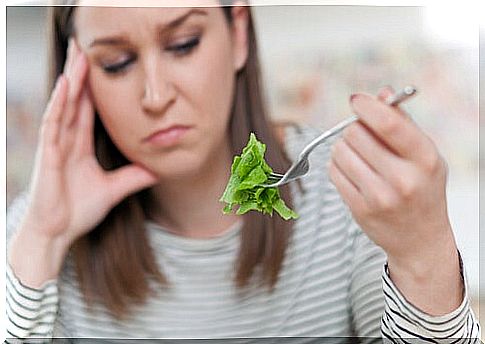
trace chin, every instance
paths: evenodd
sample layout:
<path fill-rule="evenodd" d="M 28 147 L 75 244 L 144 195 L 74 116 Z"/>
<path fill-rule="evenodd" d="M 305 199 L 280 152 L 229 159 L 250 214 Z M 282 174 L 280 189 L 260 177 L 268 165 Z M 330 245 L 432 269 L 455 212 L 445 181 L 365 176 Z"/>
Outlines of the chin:
<path fill-rule="evenodd" d="M 165 159 L 156 159 L 159 161 L 151 161 L 144 164 L 143 165 L 157 175 L 161 179 L 172 179 L 176 180 L 182 178 L 193 178 L 200 174 L 201 169 L 205 167 L 204 162 L 201 158 L 201 156 L 188 156 L 184 154 L 176 156 L 168 157 Z"/>

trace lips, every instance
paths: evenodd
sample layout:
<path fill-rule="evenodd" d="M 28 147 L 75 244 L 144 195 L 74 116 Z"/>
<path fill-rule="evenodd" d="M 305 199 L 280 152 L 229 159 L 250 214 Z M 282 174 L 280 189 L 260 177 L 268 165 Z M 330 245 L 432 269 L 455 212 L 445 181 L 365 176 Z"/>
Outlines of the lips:
<path fill-rule="evenodd" d="M 144 137 L 143 142 L 157 146 L 170 146 L 178 143 L 186 133 L 190 130 L 190 126 L 180 125 L 174 125 L 167 128 L 161 129 L 154 132 L 145 138 Z"/>

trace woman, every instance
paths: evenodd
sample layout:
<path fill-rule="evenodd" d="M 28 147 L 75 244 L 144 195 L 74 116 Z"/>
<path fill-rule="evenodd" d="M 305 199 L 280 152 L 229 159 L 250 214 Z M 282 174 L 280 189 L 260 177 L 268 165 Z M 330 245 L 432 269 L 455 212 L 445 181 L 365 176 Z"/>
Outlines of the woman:
<path fill-rule="evenodd" d="M 300 184 L 281 188 L 282 197 L 301 215 L 294 223 L 252 212 L 242 217 L 222 215 L 219 199 L 227 182 L 233 155 L 239 154 L 251 131 L 268 146 L 267 161 L 276 171 L 284 171 L 306 143 L 319 133 L 310 128 L 273 128 L 264 117 L 254 33 L 249 7 L 238 5 L 225 8 L 125 8 L 67 7 L 53 9 L 54 75 L 58 78 L 44 116 L 37 158 L 28 197 L 18 200 L 9 212 L 9 238 L 7 311 L 9 336 L 25 338 L 39 336 L 169 338 L 205 338 L 295 336 L 398 338 L 467 338 L 479 336 L 479 327 L 470 309 L 459 258 L 446 211 L 444 163 L 431 141 L 397 108 L 386 106 L 383 101 L 394 92 L 386 87 L 375 98 L 361 93 L 352 97 L 351 105 L 362 120 L 348 128 L 331 150 L 326 146 L 312 154 L 312 170 Z"/>

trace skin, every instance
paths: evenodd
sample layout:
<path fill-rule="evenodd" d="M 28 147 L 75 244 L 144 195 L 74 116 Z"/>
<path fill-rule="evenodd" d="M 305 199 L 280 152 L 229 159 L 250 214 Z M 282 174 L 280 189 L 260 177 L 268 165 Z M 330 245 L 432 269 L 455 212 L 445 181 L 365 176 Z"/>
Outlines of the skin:
<path fill-rule="evenodd" d="M 9 263 L 18 278 L 30 287 L 39 287 L 46 281 L 57 277 L 69 246 L 80 236 L 94 228 L 114 205 L 131 193 L 149 187 L 156 202 L 150 210 L 152 219 L 178 235 L 200 238 L 218 235 L 238 220 L 235 216 L 222 216 L 219 199 L 229 175 L 231 160 L 227 127 L 235 74 L 245 63 L 247 56 L 247 11 L 242 7 L 233 8 L 234 26 L 228 27 L 220 9 L 204 9 L 203 15 L 193 15 L 177 29 L 161 33 L 157 28 L 188 12 L 188 9 L 172 8 L 157 9 L 133 8 L 128 11 L 115 8 L 97 8 L 81 7 L 75 14 L 76 38 L 71 41 L 65 71 L 59 79 L 44 116 L 32 182 L 32 198 L 25 217 L 10 244 Z M 328 173 L 357 221 L 372 240 L 387 252 L 391 277 L 406 298 L 419 308 L 433 315 L 444 314 L 456 308 L 462 300 L 463 287 L 458 267 L 456 248 L 446 209 L 446 165 L 431 140 L 400 110 L 383 104 L 383 100 L 394 92 L 384 88 L 377 97 L 359 93 L 350 103 L 361 120 L 350 126 L 335 146 Z M 116 171 L 106 172 L 101 169 L 94 156 L 93 137 L 94 107 L 119 150 L 133 163 Z M 142 140 L 153 131 L 174 124 L 188 125 L 191 129 L 175 147 L 163 148 L 148 145 Z M 201 43 L 188 55 L 181 57 L 166 49 L 203 33 Z M 126 61 L 127 56 L 137 56 L 120 74 L 106 74 L 106 66 Z M 124 35 L 124 44 L 91 46 L 94 39 Z M 21 253 L 30 252 L 28 258 Z"/>
<path fill-rule="evenodd" d="M 9 263 L 16 274 L 26 285 L 37 287 L 49 279 L 56 278 L 68 249 L 76 239 L 94 228 L 118 202 L 133 192 L 149 187 L 155 199 L 150 216 L 157 222 L 179 235 L 201 238 L 220 234 L 240 219 L 236 216 L 223 216 L 219 200 L 229 176 L 232 157 L 229 150 L 227 126 L 235 74 L 245 63 L 247 56 L 247 10 L 243 7 L 233 7 L 234 25 L 229 27 L 220 8 L 204 9 L 204 15 L 190 18 L 174 31 L 161 34 L 157 28 L 187 13 L 187 8 L 138 9 L 98 8 L 80 7 L 75 14 L 76 38 L 71 41 L 64 73 L 59 79 L 43 118 L 38 149 L 31 186 L 32 198 L 25 217 L 11 241 Z M 98 164 L 94 154 L 93 139 L 94 107 L 100 112 L 100 117 L 117 146 L 133 163 L 116 171 L 106 172 Z M 191 129 L 176 146 L 165 149 L 156 149 L 145 144 L 142 140 L 154 131 L 175 124 L 189 125 Z M 99 60 L 124 58 L 127 52 L 136 53 L 137 59 L 124 73 L 115 77 L 103 73 Z M 88 48 L 92 39 L 129 33 L 129 45 L 92 50 Z M 189 56 L 177 56 L 166 49 L 202 31 L 204 35 L 198 46 Z M 21 254 L 30 251 L 29 258 Z M 38 262 L 34 268 L 32 260 Z"/>
<path fill-rule="evenodd" d="M 400 109 L 386 105 L 383 101 L 395 92 L 389 88 L 383 88 L 376 98 L 366 94 L 356 94 L 351 99 L 351 105 L 360 120 L 345 129 L 341 139 L 334 146 L 329 167 L 329 175 L 352 212 L 355 219 L 370 238 L 387 252 L 390 275 L 393 281 L 408 300 L 423 311 L 433 315 L 443 315 L 457 308 L 463 299 L 463 282 L 460 274 L 458 253 L 448 216 L 445 193 L 447 170 L 446 164 L 431 139 Z"/>
<path fill-rule="evenodd" d="M 147 168 L 158 176 L 158 184 L 151 189 L 156 202 L 151 215 L 159 223 L 173 232 L 192 237 L 204 237 L 216 235 L 236 221 L 235 217 L 222 215 L 218 199 L 225 187 L 232 159 L 228 134 L 228 123 L 234 88 L 235 72 L 241 68 L 245 62 L 247 51 L 245 34 L 247 23 L 246 11 L 242 8 L 235 12 L 235 31 L 232 36 L 221 9 L 159 8 L 137 8 L 127 11 L 123 8 L 100 8 L 84 7 L 76 13 L 75 23 L 78 30 L 77 41 L 87 55 L 90 64 L 89 83 L 98 112 L 113 141 L 125 156 Z M 181 142 L 173 147 L 161 148 L 142 142 L 143 138 L 159 128 L 165 128 L 175 124 L 188 125 L 190 129 Z M 129 60 L 131 54 L 136 54 L 136 60 L 127 65 L 125 69 L 115 74 L 106 73 L 104 66 Z M 188 42 L 199 37 L 201 43 L 187 53 L 176 53 L 170 48 Z M 183 23 L 176 28 L 160 32 L 157 28 L 161 23 L 168 23 L 187 14 L 191 13 Z M 125 34 L 123 44 L 103 44 L 91 45 L 93 41 L 108 37 L 119 36 Z M 109 21 L 103 18 L 116 18 Z"/>

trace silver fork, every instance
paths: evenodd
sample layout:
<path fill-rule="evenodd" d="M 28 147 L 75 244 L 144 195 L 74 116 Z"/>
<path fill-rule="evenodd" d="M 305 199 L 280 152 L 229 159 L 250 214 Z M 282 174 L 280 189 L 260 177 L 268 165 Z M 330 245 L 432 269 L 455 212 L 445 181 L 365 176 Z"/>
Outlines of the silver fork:
<path fill-rule="evenodd" d="M 359 119 L 357 115 L 352 115 L 317 137 L 306 146 L 299 155 L 298 158 L 284 174 L 276 173 L 271 173 L 268 177 L 267 184 L 259 184 L 263 187 L 277 187 L 300 178 L 306 174 L 309 170 L 309 165 L 308 156 L 315 148 L 324 142 L 329 138 L 339 133 L 352 123 Z M 412 86 L 406 86 L 399 92 L 390 97 L 385 101 L 388 105 L 395 106 L 415 94 L 417 90 Z"/>

